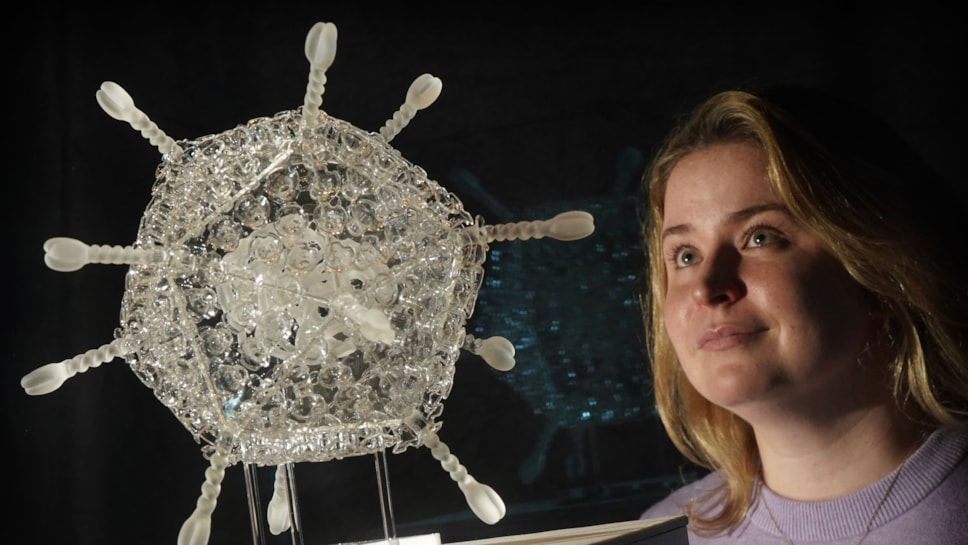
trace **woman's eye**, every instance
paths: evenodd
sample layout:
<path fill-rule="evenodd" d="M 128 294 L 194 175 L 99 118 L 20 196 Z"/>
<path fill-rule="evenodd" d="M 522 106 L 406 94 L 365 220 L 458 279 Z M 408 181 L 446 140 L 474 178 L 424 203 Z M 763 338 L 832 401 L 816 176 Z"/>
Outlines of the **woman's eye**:
<path fill-rule="evenodd" d="M 751 231 L 748 238 L 750 246 L 757 247 L 762 247 L 776 242 L 782 238 L 774 230 L 763 228 L 758 228 Z"/>
<path fill-rule="evenodd" d="M 680 268 L 689 266 L 695 263 L 697 257 L 693 249 L 685 247 L 687 248 L 681 248 L 676 251 L 674 255 L 674 259 L 676 266 Z"/>

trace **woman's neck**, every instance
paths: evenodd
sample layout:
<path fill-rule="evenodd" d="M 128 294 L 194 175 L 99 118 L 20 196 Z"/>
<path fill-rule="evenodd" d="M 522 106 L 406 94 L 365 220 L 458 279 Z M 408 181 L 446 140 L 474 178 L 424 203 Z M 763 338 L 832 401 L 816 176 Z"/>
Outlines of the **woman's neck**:
<path fill-rule="evenodd" d="M 813 418 L 805 417 L 777 419 L 753 425 L 761 460 L 764 482 L 775 492 L 788 498 L 807 501 L 835 498 L 854 492 L 875 482 L 900 466 L 916 449 L 926 435 L 926 429 L 901 412 L 891 398 L 884 403 L 864 405 L 832 418 Z"/>

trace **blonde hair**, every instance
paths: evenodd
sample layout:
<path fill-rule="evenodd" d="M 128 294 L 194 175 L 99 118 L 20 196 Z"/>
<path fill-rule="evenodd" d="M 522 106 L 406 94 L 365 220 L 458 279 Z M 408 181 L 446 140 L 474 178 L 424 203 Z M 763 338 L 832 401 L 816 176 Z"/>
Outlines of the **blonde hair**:
<path fill-rule="evenodd" d="M 674 168 L 684 156 L 715 143 L 746 142 L 759 146 L 766 152 L 770 181 L 794 217 L 803 224 L 811 226 L 855 280 L 875 296 L 886 316 L 884 325 L 893 353 L 891 373 L 895 395 L 901 407 L 911 403 L 926 425 L 968 429 L 968 289 L 965 276 L 949 257 L 965 244 L 964 211 L 952 207 L 956 200 L 943 194 L 945 184 L 929 185 L 930 173 L 903 142 L 887 139 L 891 133 L 852 107 L 806 91 L 778 90 L 761 94 L 730 90 L 714 95 L 680 123 L 663 144 L 643 180 L 647 200 L 642 232 L 648 264 L 648 284 L 643 307 L 658 413 L 674 445 L 693 463 L 723 473 L 724 484 L 687 511 L 696 531 L 711 535 L 731 531 L 742 521 L 752 501 L 759 470 L 759 458 L 751 426 L 732 413 L 705 400 L 684 377 L 662 320 L 667 279 L 660 246 L 666 183 Z"/>

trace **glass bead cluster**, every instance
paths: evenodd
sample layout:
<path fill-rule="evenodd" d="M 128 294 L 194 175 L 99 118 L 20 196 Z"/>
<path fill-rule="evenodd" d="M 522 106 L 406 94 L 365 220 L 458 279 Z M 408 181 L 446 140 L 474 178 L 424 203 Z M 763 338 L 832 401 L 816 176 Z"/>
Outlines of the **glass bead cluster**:
<path fill-rule="evenodd" d="M 394 449 L 396 453 L 417 444 L 419 430 L 435 424 L 452 384 L 455 361 L 465 341 L 464 323 L 473 312 L 487 249 L 480 222 L 464 211 L 462 203 L 376 135 L 326 115 L 315 128 L 303 125 L 298 110 L 257 119 L 229 131 L 180 144 L 181 153 L 165 155 L 134 246 L 160 250 L 160 257 L 129 269 L 117 337 L 133 342 L 129 363 L 136 374 L 211 454 L 217 441 L 231 460 L 262 465 L 327 460 Z M 390 320 L 393 334 L 371 328 L 369 318 Z"/>

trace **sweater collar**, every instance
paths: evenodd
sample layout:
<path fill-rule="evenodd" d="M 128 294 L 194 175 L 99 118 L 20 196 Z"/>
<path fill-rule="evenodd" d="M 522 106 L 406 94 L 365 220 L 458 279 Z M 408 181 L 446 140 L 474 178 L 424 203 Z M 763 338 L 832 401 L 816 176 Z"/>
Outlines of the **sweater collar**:
<path fill-rule="evenodd" d="M 893 481 L 893 472 L 867 487 L 843 497 L 821 501 L 795 501 L 776 494 L 764 484 L 751 509 L 749 522 L 763 531 L 781 537 L 763 501 L 767 502 L 776 522 L 789 539 L 797 541 L 813 541 L 843 539 L 863 533 L 868 523 L 869 516 L 883 499 L 883 503 L 870 526 L 872 530 L 896 518 L 919 503 L 947 477 L 968 451 L 968 435 L 945 429 L 937 429 L 904 463 L 888 496 L 884 498 Z"/>

